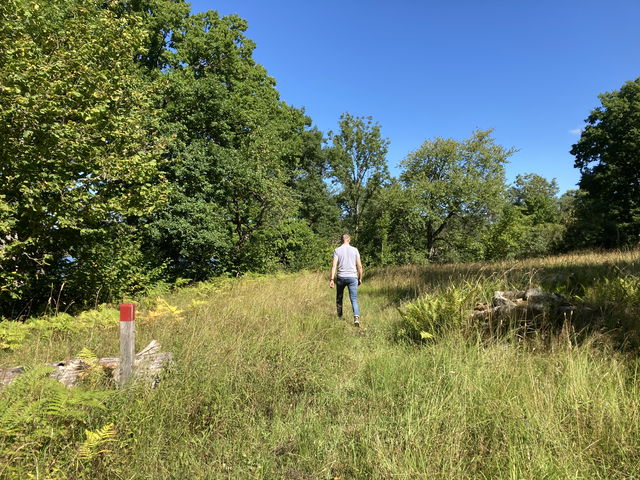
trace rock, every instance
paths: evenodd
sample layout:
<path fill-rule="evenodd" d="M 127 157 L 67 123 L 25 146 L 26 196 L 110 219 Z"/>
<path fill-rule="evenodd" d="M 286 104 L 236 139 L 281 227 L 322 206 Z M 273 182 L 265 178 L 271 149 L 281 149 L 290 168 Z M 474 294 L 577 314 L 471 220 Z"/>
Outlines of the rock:
<path fill-rule="evenodd" d="M 529 327 L 533 326 L 552 325 L 560 326 L 564 323 L 567 317 L 577 311 L 577 307 L 560 295 L 546 292 L 538 288 L 531 288 L 527 290 L 496 291 L 492 299 L 493 309 L 487 304 L 477 304 L 471 315 L 471 319 L 476 322 L 488 322 L 490 326 L 501 328 L 502 325 L 512 325 L 520 323 Z"/>
<path fill-rule="evenodd" d="M 500 306 L 515 307 L 516 305 L 506 294 L 510 292 L 495 291 L 492 301 L 493 305 L 497 307 Z M 512 294 L 508 296 L 511 296 L 515 299 Z"/>
<path fill-rule="evenodd" d="M 6 386 L 14 380 L 18 376 L 23 373 L 24 373 L 25 369 L 22 365 L 17 367 L 14 367 L 0 370 L 0 387 Z"/>

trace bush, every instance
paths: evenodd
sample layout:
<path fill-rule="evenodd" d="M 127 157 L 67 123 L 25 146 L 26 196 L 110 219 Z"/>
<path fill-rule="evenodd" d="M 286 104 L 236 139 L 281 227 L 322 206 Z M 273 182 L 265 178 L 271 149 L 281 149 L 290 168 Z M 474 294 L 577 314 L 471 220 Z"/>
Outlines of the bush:
<path fill-rule="evenodd" d="M 96 309 L 84 312 L 75 317 L 63 312 L 54 316 L 28 319 L 24 322 L 20 322 L 0 319 L 0 350 L 15 350 L 22 346 L 34 331 L 45 338 L 57 332 L 75 332 L 100 327 L 117 326 L 119 312 L 114 308 L 103 305 Z"/>
<path fill-rule="evenodd" d="M 450 285 L 442 291 L 430 293 L 400 308 L 401 319 L 397 324 L 393 336 L 398 340 L 408 340 L 420 343 L 443 336 L 447 332 L 463 329 L 468 326 L 468 311 L 472 308 L 474 303 L 485 296 L 486 289 L 480 284 L 466 283 L 460 286 Z"/>
<path fill-rule="evenodd" d="M 106 444 L 115 439 L 115 430 L 109 423 L 91 431 L 90 421 L 92 412 L 103 409 L 107 392 L 84 390 L 78 387 L 70 389 L 48 376 L 52 367 L 39 367 L 26 372 L 5 388 L 0 395 L 0 478 L 13 478 L 17 479 L 34 478 L 31 473 L 40 472 L 38 478 L 54 478 L 59 479 L 76 478 L 92 478 L 84 468 L 98 456 L 107 454 Z"/>

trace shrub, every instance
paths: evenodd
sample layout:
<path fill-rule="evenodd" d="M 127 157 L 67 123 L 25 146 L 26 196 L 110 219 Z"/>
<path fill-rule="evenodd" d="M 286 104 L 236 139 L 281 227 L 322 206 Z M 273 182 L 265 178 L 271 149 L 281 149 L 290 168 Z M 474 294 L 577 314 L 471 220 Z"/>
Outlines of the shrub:
<path fill-rule="evenodd" d="M 30 478 L 31 473 L 40 471 L 40 478 L 83 478 L 84 463 L 106 453 L 104 443 L 114 439 L 115 431 L 108 424 L 94 431 L 88 428 L 92 412 L 103 408 L 108 392 L 90 391 L 78 387 L 70 389 L 48 376 L 52 369 L 48 367 L 40 367 L 29 370 L 3 389 L 0 395 L 0 478 Z"/>
<path fill-rule="evenodd" d="M 100 327 L 116 326 L 118 321 L 118 311 L 112 307 L 102 304 L 99 308 L 83 312 L 76 316 L 63 313 L 51 316 L 28 319 L 24 322 L 5 320 L 0 320 L 0 350 L 15 350 L 22 346 L 34 331 L 45 338 L 57 332 L 75 332 Z"/>
<path fill-rule="evenodd" d="M 485 287 L 480 284 L 466 283 L 460 286 L 450 285 L 443 290 L 430 293 L 404 306 L 399 310 L 401 318 L 395 327 L 394 335 L 397 340 L 408 340 L 419 343 L 440 337 L 447 332 L 466 328 L 468 324 L 468 312 L 476 301 L 485 296 Z"/>

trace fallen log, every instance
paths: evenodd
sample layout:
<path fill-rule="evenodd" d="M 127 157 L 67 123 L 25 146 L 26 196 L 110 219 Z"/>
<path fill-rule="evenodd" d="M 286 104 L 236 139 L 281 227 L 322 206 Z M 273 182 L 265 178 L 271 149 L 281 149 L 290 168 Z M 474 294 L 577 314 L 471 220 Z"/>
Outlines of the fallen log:
<path fill-rule="evenodd" d="M 97 360 L 97 362 L 79 358 L 48 364 L 56 370 L 49 375 L 69 387 L 73 386 L 77 383 L 78 377 L 89 369 L 98 365 L 104 369 L 113 379 L 117 384 L 119 379 L 119 371 L 120 357 L 105 357 Z M 135 356 L 134 363 L 133 380 L 148 382 L 153 388 L 157 385 L 161 371 L 169 365 L 173 357 L 171 352 L 160 352 L 161 344 L 153 339 L 148 345 Z M 6 386 L 26 370 L 23 366 L 0 369 L 0 387 Z"/>
<path fill-rule="evenodd" d="M 13 381 L 14 379 L 25 371 L 25 367 L 19 366 L 0 370 L 0 387 L 7 385 Z"/>

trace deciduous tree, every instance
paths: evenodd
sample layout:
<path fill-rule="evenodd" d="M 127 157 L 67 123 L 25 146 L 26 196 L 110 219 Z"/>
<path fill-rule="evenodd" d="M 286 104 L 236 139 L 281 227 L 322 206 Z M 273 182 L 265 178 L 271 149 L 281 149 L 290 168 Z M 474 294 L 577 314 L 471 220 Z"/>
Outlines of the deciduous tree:
<path fill-rule="evenodd" d="M 399 177 L 413 200 L 412 213 L 414 219 L 411 223 L 412 234 L 430 259 L 450 259 L 463 258 L 468 255 L 481 255 L 479 239 L 483 232 L 502 207 L 505 201 L 504 166 L 508 158 L 515 151 L 496 144 L 491 136 L 491 130 L 478 130 L 469 138 L 461 142 L 453 139 L 438 138 L 425 141 L 419 149 L 409 154 L 401 164 L 404 170 Z"/>
<path fill-rule="evenodd" d="M 9 0 L 0 3 L 0 194 L 4 201 L 5 228 L 1 277 L 12 276 L 11 283 L 0 288 L 0 308 L 6 315 L 13 315 L 30 302 L 37 304 L 49 294 L 52 284 L 57 291 L 65 281 L 68 292 L 79 286 L 100 290 L 100 268 L 113 268 L 90 258 L 95 245 L 107 250 L 112 238 L 119 238 L 117 250 L 124 248 L 122 240 L 130 235 L 129 225 L 158 206 L 167 190 L 158 168 L 164 140 L 157 132 L 158 115 L 151 103 L 153 84 L 143 80 L 132 58 L 143 50 L 144 33 L 139 15 L 119 15 L 114 10 L 115 3 L 98 4 L 76 0 L 55 0 L 44 2 Z M 125 289 L 134 265 L 120 265 L 127 272 L 115 290 Z M 22 297 L 21 307 L 9 297 Z M 74 301 L 80 303 L 88 299 L 77 296 Z"/>
<path fill-rule="evenodd" d="M 586 120 L 587 124 L 582 133 L 580 140 L 571 148 L 571 154 L 575 156 L 575 167 L 580 169 L 581 175 L 579 186 L 587 195 L 580 202 L 585 208 L 577 213 L 599 231 L 596 240 L 598 244 L 609 247 L 627 244 L 637 244 L 640 240 L 640 78 L 623 84 L 620 90 L 604 93 L 599 96 L 601 105 L 593 110 Z M 598 225 L 593 225 L 596 218 Z"/>
<path fill-rule="evenodd" d="M 339 125 L 339 132 L 329 134 L 332 146 L 329 153 L 332 179 L 340 188 L 338 197 L 343 210 L 347 228 L 351 230 L 356 238 L 360 229 L 362 216 L 371 200 L 388 176 L 386 157 L 389 141 L 381 136 L 380 124 L 374 122 L 372 117 L 355 117 L 348 113 L 340 116 Z"/>

